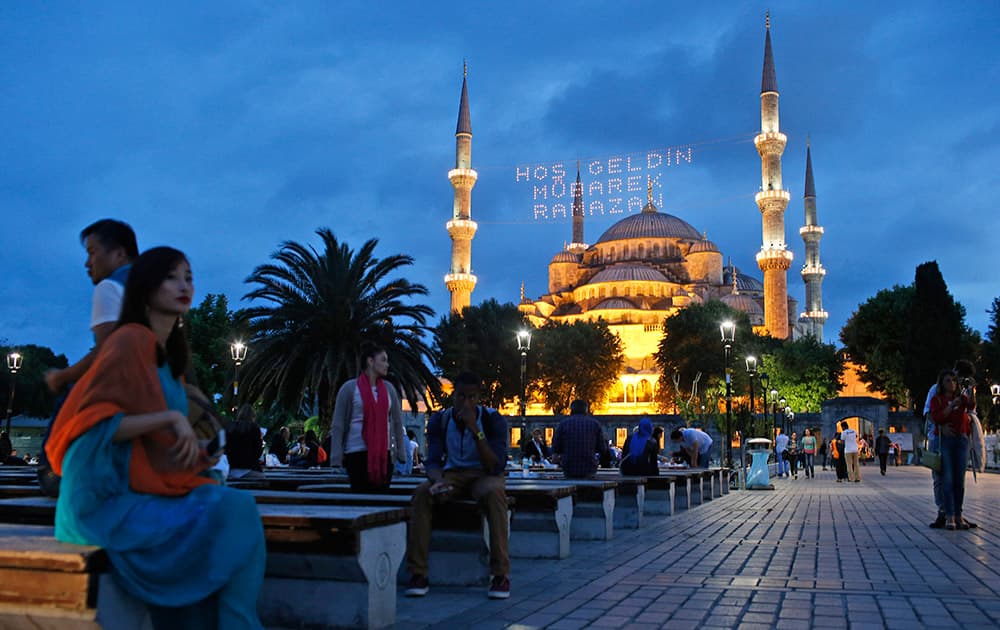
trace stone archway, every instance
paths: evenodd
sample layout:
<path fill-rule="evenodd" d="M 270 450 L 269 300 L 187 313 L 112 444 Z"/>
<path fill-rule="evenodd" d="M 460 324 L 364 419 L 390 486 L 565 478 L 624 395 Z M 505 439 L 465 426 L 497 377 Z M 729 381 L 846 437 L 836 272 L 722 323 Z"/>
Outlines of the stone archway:
<path fill-rule="evenodd" d="M 821 402 L 821 428 L 824 438 L 831 436 L 837 431 L 836 425 L 840 420 L 857 417 L 869 420 L 873 425 L 874 432 L 888 428 L 889 407 L 887 402 L 873 397 L 858 396 L 860 397 L 840 397 Z"/>

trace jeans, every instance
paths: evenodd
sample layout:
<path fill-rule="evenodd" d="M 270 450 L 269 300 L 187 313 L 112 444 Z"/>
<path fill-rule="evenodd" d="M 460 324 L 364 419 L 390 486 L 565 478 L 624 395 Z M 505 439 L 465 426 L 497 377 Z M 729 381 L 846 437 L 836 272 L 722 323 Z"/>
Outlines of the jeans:
<path fill-rule="evenodd" d="M 964 435 L 952 436 L 941 436 L 941 453 L 942 457 L 941 486 L 944 512 L 947 518 L 960 518 L 963 510 L 965 477 L 969 453 L 969 437 Z"/>
<path fill-rule="evenodd" d="M 939 514 L 944 514 L 944 505 L 942 496 L 941 481 L 941 472 L 932 471 L 932 484 L 935 506 L 937 507 Z M 928 450 L 935 452 L 939 452 L 939 444 L 936 435 L 932 435 L 928 437 Z"/>
<path fill-rule="evenodd" d="M 789 462 L 785 458 L 785 450 L 776 452 L 777 468 L 777 475 L 787 475 L 789 471 Z"/>
<path fill-rule="evenodd" d="M 815 455 L 812 453 L 802 453 L 802 463 L 805 474 L 809 477 L 815 477 L 814 463 Z"/>

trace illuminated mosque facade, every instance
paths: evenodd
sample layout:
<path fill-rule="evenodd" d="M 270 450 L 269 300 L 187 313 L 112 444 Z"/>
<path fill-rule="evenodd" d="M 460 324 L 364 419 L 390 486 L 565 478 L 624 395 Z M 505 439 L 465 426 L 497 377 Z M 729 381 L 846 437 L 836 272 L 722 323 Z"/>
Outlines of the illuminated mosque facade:
<path fill-rule="evenodd" d="M 604 404 L 595 405 L 615 414 L 656 412 L 655 393 L 660 376 L 654 357 L 662 336 L 662 321 L 688 306 L 716 299 L 747 314 L 756 332 L 783 339 L 812 335 L 821 340 L 827 313 L 823 311 L 821 287 L 825 272 L 820 262 L 819 243 L 824 231 L 818 224 L 810 148 L 807 152 L 804 203 L 805 225 L 799 230 L 805 244 L 805 263 L 800 270 L 806 287 L 805 311 L 799 314 L 797 301 L 787 294 L 787 273 L 794 259 L 785 239 L 785 212 L 791 196 L 782 186 L 781 157 L 787 141 L 779 126 L 778 92 L 768 19 L 766 30 L 761 96 L 761 132 L 753 139 L 761 160 L 762 184 L 755 198 L 762 220 L 762 244 L 755 261 L 763 275 L 763 282 L 735 267 L 705 234 L 681 218 L 661 211 L 654 205 L 651 183 L 641 212 L 625 217 L 610 227 L 592 244 L 585 243 L 583 191 L 578 164 L 572 211 L 572 241 L 552 257 L 548 270 L 548 292 L 532 301 L 521 294 L 519 309 L 535 327 L 550 322 L 604 319 L 621 340 L 627 364 Z M 471 126 L 466 81 L 463 82 L 456 139 L 456 167 L 448 173 L 454 189 L 454 213 L 446 227 L 453 242 L 451 268 L 444 280 L 451 294 L 451 311 L 458 312 L 469 305 L 476 278 L 471 272 L 471 242 L 478 226 L 471 218 L 471 191 L 477 176 L 471 165 Z"/>

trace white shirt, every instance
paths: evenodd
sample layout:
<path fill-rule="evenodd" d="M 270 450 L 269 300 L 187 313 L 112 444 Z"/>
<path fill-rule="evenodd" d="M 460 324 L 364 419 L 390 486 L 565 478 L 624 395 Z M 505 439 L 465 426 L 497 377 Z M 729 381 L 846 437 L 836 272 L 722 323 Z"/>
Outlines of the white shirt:
<path fill-rule="evenodd" d="M 852 429 L 848 429 L 841 432 L 841 438 L 844 443 L 844 453 L 855 453 L 859 452 L 857 433 Z"/>
<path fill-rule="evenodd" d="M 118 321 L 121 311 L 124 289 L 122 285 L 109 279 L 104 279 L 96 285 L 93 292 L 90 328 L 94 329 L 101 324 Z"/>

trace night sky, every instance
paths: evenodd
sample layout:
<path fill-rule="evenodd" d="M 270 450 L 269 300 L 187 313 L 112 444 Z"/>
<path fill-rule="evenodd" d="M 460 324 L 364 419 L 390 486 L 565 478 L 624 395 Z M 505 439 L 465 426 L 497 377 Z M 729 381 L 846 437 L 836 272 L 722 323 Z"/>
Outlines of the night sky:
<path fill-rule="evenodd" d="M 969 325 L 985 333 L 988 306 L 1000 292 L 995 245 L 1000 226 L 996 207 L 1000 167 L 1000 5 L 993 1 L 953 3 L 696 3 L 658 2 L 351 3 L 339 2 L 5 3 L 0 18 L 0 199 L 4 228 L 0 233 L 0 262 L 7 278 L 0 296 L 0 340 L 47 345 L 75 360 L 88 349 L 90 292 L 78 231 L 97 218 L 117 217 L 134 225 L 142 249 L 166 243 L 188 252 L 198 293 L 226 293 L 239 308 L 246 276 L 286 239 L 318 244 L 314 229 L 325 226 L 355 247 L 377 236 L 376 255 L 411 254 L 416 262 L 404 274 L 430 288 L 428 303 L 440 314 L 446 313 L 450 242 L 443 224 L 451 217 L 453 194 L 445 173 L 453 166 L 463 59 L 468 59 L 474 166 L 480 173 L 471 208 L 480 229 L 473 243 L 473 269 L 480 280 L 471 300 L 517 301 L 522 280 L 530 298 L 547 291 L 547 263 L 572 235 L 569 219 L 535 216 L 532 186 L 517 179 L 518 169 L 561 163 L 574 177 L 576 159 L 583 159 L 585 184 L 595 179 L 587 165 L 667 147 L 691 149 L 691 160 L 639 173 L 644 202 L 646 174 L 657 178 L 654 194 L 662 209 L 706 233 L 738 267 L 760 279 L 753 257 L 760 247 L 760 214 L 752 198 L 760 185 L 760 161 L 751 139 L 758 132 L 765 9 L 770 8 L 783 131 L 789 138 L 783 161 L 784 185 L 793 197 L 786 213 L 786 239 L 794 255 L 788 290 L 804 307 L 801 237 L 806 139 L 811 138 L 825 279 L 826 340 L 833 342 L 853 309 L 880 289 L 912 282 L 916 265 L 936 259 L 953 294 L 967 308 Z M 586 242 L 592 243 L 622 215 L 595 212 L 586 222 Z"/>

